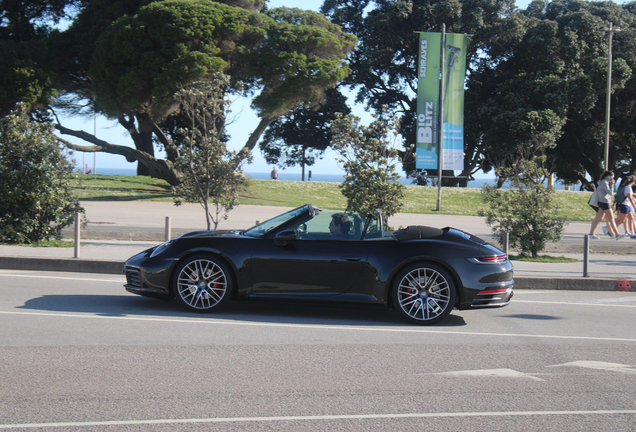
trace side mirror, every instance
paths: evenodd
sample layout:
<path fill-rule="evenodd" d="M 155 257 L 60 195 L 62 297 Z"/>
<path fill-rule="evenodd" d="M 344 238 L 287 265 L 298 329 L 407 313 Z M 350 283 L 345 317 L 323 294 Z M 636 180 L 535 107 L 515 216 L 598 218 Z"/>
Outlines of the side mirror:
<path fill-rule="evenodd" d="M 278 246 L 286 246 L 288 243 L 297 239 L 296 232 L 293 230 L 284 230 L 277 234 L 274 238 L 274 243 Z"/>

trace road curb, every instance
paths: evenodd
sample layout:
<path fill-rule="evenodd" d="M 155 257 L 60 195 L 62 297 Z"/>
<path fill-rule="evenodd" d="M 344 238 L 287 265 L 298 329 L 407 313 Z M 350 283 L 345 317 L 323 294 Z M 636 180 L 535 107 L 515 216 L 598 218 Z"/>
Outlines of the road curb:
<path fill-rule="evenodd" d="M 625 288 L 619 289 L 619 284 L 617 279 L 581 278 L 572 279 L 560 278 L 517 277 L 514 277 L 514 289 L 560 290 L 593 291 L 629 291 Z"/>
<path fill-rule="evenodd" d="M 123 274 L 123 261 L 90 260 L 75 258 L 54 258 L 0 257 L 0 269 L 13 270 L 52 271 L 87 273 L 116 274 Z M 636 285 L 636 281 L 630 281 L 614 279 L 584 278 L 569 279 L 563 278 L 515 277 L 514 289 L 523 290 L 529 289 L 542 290 L 565 290 L 588 291 L 631 291 L 631 285 Z"/>
<path fill-rule="evenodd" d="M 87 273 L 114 274 L 123 274 L 123 262 L 119 261 L 90 260 L 75 258 L 56 258 L 54 259 L 44 258 L 4 257 L 0 257 L 0 269 L 17 270 L 50 271 Z"/>

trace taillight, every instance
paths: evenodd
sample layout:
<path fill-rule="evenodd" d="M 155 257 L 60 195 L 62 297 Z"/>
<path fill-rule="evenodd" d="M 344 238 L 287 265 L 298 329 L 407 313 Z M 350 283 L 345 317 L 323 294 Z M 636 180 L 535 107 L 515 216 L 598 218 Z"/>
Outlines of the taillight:
<path fill-rule="evenodd" d="M 503 261 L 507 261 L 507 259 L 508 259 L 506 254 L 501 255 L 485 257 L 475 258 L 476 261 L 487 264 L 490 263 L 498 263 Z"/>
<path fill-rule="evenodd" d="M 505 293 L 507 292 L 509 288 L 507 288 L 503 289 L 487 290 L 481 291 L 477 294 L 479 295 L 483 295 L 492 294 Z"/>

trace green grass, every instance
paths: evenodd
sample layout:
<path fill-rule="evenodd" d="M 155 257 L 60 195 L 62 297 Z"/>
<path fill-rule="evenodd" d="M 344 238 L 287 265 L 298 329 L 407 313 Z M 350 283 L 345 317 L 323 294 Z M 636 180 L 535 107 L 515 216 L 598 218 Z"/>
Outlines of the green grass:
<path fill-rule="evenodd" d="M 53 239 L 54 240 L 45 240 L 35 243 L 25 245 L 25 246 L 38 247 L 48 247 L 65 248 L 69 248 L 74 247 L 74 241 L 57 240 Z"/>
<path fill-rule="evenodd" d="M 163 180 L 153 178 L 144 176 L 124 176 L 90 175 L 79 174 L 75 175 L 72 183 L 77 197 L 82 200 L 122 201 L 143 200 L 163 200 L 167 201 L 171 200 L 171 192 L 170 185 Z"/>
<path fill-rule="evenodd" d="M 247 189 L 240 194 L 239 204 L 244 204 L 294 207 L 308 203 L 327 209 L 342 209 L 346 207 L 346 201 L 339 189 L 339 183 L 318 182 L 254 180 L 249 178 Z M 149 200 L 172 201 L 170 187 L 165 181 L 141 176 L 75 175 L 74 188 L 79 200 L 100 200 L 104 201 L 127 200 Z M 477 216 L 479 210 L 485 210 L 486 206 L 480 199 L 480 189 L 472 188 L 442 188 L 441 214 Z M 556 199 L 568 221 L 591 221 L 594 214 L 587 204 L 591 192 L 557 191 Z M 407 186 L 402 212 L 408 213 L 431 214 L 436 213 L 438 191 L 436 187 Z"/>
<path fill-rule="evenodd" d="M 512 260 L 532 262 L 549 263 L 569 263 L 578 262 L 577 259 L 562 257 L 557 257 L 546 255 L 539 256 L 535 258 L 529 256 L 517 255 L 518 256 L 513 255 L 509 255 L 509 259 Z"/>

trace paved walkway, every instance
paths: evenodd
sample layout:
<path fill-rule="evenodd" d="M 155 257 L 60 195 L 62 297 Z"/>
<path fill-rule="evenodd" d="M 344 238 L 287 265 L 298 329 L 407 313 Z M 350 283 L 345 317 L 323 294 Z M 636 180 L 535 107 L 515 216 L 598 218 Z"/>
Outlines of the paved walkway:
<path fill-rule="evenodd" d="M 177 208 L 171 202 L 105 202 L 87 201 L 81 203 L 85 209 L 88 222 L 82 231 L 82 239 L 79 258 L 74 258 L 74 248 L 48 248 L 0 245 L 0 268 L 15 268 L 16 262 L 30 262 L 33 268 L 42 270 L 97 268 L 100 262 L 110 262 L 112 272 L 118 272 L 122 262 L 134 254 L 163 240 L 165 236 L 166 217 L 170 217 L 172 238 L 184 232 L 206 228 L 205 216 L 201 207 L 195 204 L 185 204 Z M 636 240 L 624 239 L 618 241 L 607 238 L 590 241 L 591 252 L 589 259 L 588 278 L 583 278 L 583 239 L 589 228 L 589 223 L 575 222 L 568 224 L 561 242 L 549 245 L 547 253 L 554 256 L 564 256 L 578 259 L 576 263 L 557 264 L 514 261 L 515 277 L 518 286 L 528 283 L 537 288 L 560 283 L 571 288 L 593 286 L 597 280 L 605 280 L 603 286 L 617 287 L 617 280 L 636 280 Z M 481 217 L 442 215 L 403 214 L 396 215 L 390 219 L 390 224 L 396 228 L 409 225 L 427 225 L 437 227 L 453 226 L 494 243 L 490 228 Z M 229 219 L 219 224 L 219 229 L 244 229 L 284 212 L 290 207 L 256 206 L 244 205 L 236 208 L 230 213 Z M 64 237 L 72 238 L 74 231 L 67 229 Z"/>

